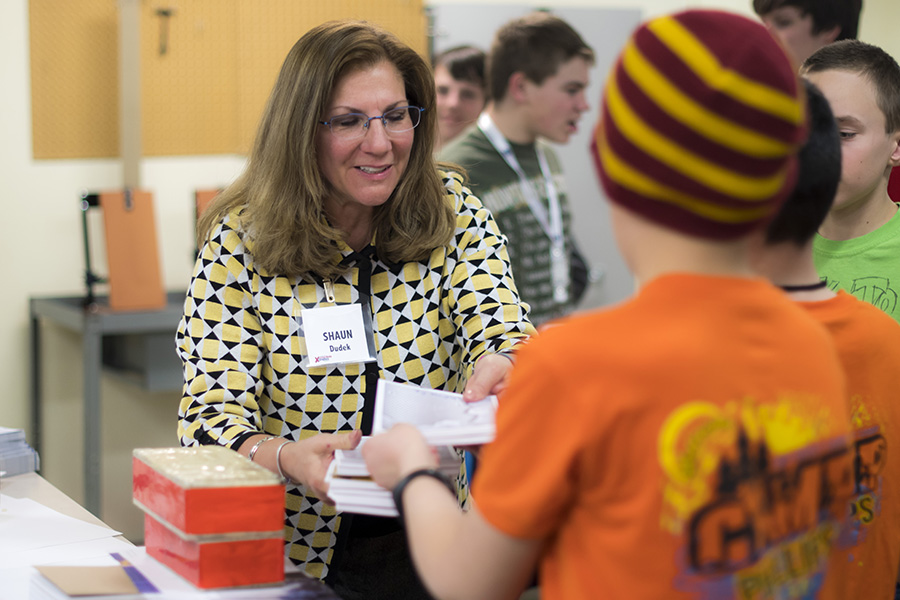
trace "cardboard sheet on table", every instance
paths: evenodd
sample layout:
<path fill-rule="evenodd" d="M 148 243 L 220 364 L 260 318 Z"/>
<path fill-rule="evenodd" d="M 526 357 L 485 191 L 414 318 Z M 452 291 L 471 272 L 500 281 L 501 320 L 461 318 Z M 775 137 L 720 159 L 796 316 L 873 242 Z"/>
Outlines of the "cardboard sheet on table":
<path fill-rule="evenodd" d="M 299 571 L 286 559 L 286 582 L 271 586 L 207 590 L 197 588 L 164 565 L 147 555 L 145 547 L 134 547 L 121 553 L 119 565 L 123 559 L 158 589 L 158 593 L 83 596 L 79 598 L 95 600 L 136 600 L 142 598 L 157 598 L 161 600 L 329 600 L 339 600 L 321 582 Z M 30 593 L 27 597 L 33 600 L 65 600 L 69 598 L 41 574 L 33 571 L 34 575 L 30 579 Z M 88 569 L 106 564 L 113 565 L 117 562 L 109 556 L 104 564 L 92 560 L 88 565 Z M 83 565 L 69 563 L 72 567 Z M 4 598 L 0 586 L 0 598 Z"/>
<path fill-rule="evenodd" d="M 120 566 L 37 566 L 37 570 L 64 593 L 70 596 L 113 595 L 136 594 L 138 590 L 124 569 Z"/>
<path fill-rule="evenodd" d="M 115 310 L 154 310 L 166 307 L 166 295 L 163 289 L 152 193 L 136 190 L 131 192 L 131 203 L 127 206 L 124 192 L 103 192 L 99 196 L 103 219 L 108 261 L 110 291 L 109 295 L 110 307 Z"/>

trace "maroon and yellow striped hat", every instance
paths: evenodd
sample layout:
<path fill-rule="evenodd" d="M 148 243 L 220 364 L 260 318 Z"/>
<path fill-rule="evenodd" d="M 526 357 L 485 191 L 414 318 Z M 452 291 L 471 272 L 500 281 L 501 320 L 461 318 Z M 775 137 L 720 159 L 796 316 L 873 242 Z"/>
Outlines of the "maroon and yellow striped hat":
<path fill-rule="evenodd" d="M 795 180 L 795 154 L 805 137 L 805 100 L 792 64 L 770 33 L 759 23 L 738 15 L 712 10 L 691 10 L 647 21 L 632 36 L 617 60 L 604 91 L 601 117 L 591 145 L 601 182 L 609 199 L 651 220 L 688 234 L 711 239 L 732 239 L 764 224 L 791 190 Z"/>

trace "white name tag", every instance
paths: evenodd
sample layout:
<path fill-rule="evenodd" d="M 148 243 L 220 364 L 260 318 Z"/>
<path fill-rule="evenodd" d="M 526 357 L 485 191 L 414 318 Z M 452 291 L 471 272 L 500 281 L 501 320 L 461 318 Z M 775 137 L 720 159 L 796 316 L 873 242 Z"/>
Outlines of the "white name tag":
<path fill-rule="evenodd" d="M 308 366 L 312 367 L 336 364 L 368 362 L 375 359 L 371 355 L 360 303 L 329 307 L 305 309 L 301 313 L 308 357 Z"/>

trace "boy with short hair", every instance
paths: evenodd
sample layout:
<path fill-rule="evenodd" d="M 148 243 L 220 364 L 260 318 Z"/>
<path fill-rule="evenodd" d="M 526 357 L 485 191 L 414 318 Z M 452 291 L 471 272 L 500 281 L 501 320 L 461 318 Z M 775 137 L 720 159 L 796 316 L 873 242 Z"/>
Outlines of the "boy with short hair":
<path fill-rule="evenodd" d="M 890 170 L 900 164 L 900 67 L 895 60 L 878 47 L 854 40 L 845 40 L 822 48 L 806 60 L 800 73 L 819 88 L 827 99 L 835 116 L 842 141 L 842 161 L 841 180 L 834 203 L 814 241 L 814 257 L 817 270 L 832 289 L 842 289 L 876 306 L 900 323 L 900 212 L 887 193 Z"/>
<path fill-rule="evenodd" d="M 818 49 L 832 42 L 845 39 L 856 39 L 861 8 L 861 0 L 753 0 L 754 11 L 778 38 L 793 57 L 798 65 Z"/>
<path fill-rule="evenodd" d="M 755 268 L 781 287 L 832 334 L 847 380 L 855 438 L 853 450 L 855 470 L 855 492 L 850 502 L 851 522 L 837 539 L 838 550 L 829 564 L 827 577 L 844 581 L 847 586 L 842 598 L 892 598 L 900 560 L 900 452 L 900 404 L 895 400 L 900 384 L 900 326 L 878 309 L 842 291 L 836 293 L 825 286 L 818 276 L 812 256 L 813 237 L 829 210 L 840 179 L 841 141 L 828 102 L 812 84 L 807 83 L 810 135 L 799 155 L 800 168 L 798 182 L 792 194 L 766 230 L 765 243 L 755 250 Z"/>
<path fill-rule="evenodd" d="M 603 188 L 610 200 L 616 241 L 640 285 L 637 295 L 619 305 L 569 319 L 536 337 L 520 351 L 507 389 L 499 399 L 496 440 L 483 449 L 473 488 L 474 507 L 462 514 L 434 471 L 435 459 L 417 429 L 401 425 L 368 441 L 362 452 L 375 481 L 392 490 L 406 526 L 415 563 L 431 593 L 439 598 L 512 598 L 540 557 L 541 600 L 839 597 L 840 582 L 823 580 L 827 560 L 853 490 L 853 466 L 848 446 L 850 427 L 842 372 L 827 332 L 779 290 L 751 272 L 748 237 L 768 220 L 794 185 L 795 153 L 805 134 L 805 104 L 793 66 L 767 30 L 755 21 L 721 11 L 691 10 L 650 20 L 635 31 L 609 77 L 593 149 Z"/>
<path fill-rule="evenodd" d="M 438 139 L 435 145 L 436 151 L 457 137 L 467 128 L 474 123 L 486 104 L 485 52 L 479 48 L 469 45 L 463 45 L 450 48 L 439 53 L 434 57 L 432 62 L 435 79 L 436 97 L 436 106 L 438 117 Z"/>
<path fill-rule="evenodd" d="M 545 141 L 564 144 L 576 130 L 581 114 L 589 109 L 584 95 L 595 54 L 578 33 L 564 20 L 545 12 L 535 12 L 507 23 L 498 30 L 488 54 L 486 70 L 490 99 L 475 128 L 470 129 L 439 152 L 438 159 L 463 166 L 468 175 L 468 185 L 492 213 L 502 233 L 506 235 L 512 269 L 521 298 L 530 306 L 529 318 L 536 325 L 571 312 L 586 289 L 587 267 L 576 247 L 570 229 L 571 217 L 561 165 L 555 153 Z"/>

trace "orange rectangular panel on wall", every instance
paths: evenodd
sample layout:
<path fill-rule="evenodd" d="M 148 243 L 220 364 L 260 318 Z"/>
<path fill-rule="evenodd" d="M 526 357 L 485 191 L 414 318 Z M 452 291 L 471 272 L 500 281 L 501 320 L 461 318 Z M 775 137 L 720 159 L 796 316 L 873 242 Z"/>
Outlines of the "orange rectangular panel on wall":
<path fill-rule="evenodd" d="M 197 220 L 218 195 L 222 190 L 218 189 L 195 190 L 195 215 Z"/>
<path fill-rule="evenodd" d="M 129 195 L 124 192 L 105 192 L 100 194 L 100 205 L 102 212 L 107 253 L 110 307 L 114 310 L 150 310 L 161 309 L 166 306 L 166 295 L 163 288 L 152 194 L 145 191 L 131 191 Z"/>

